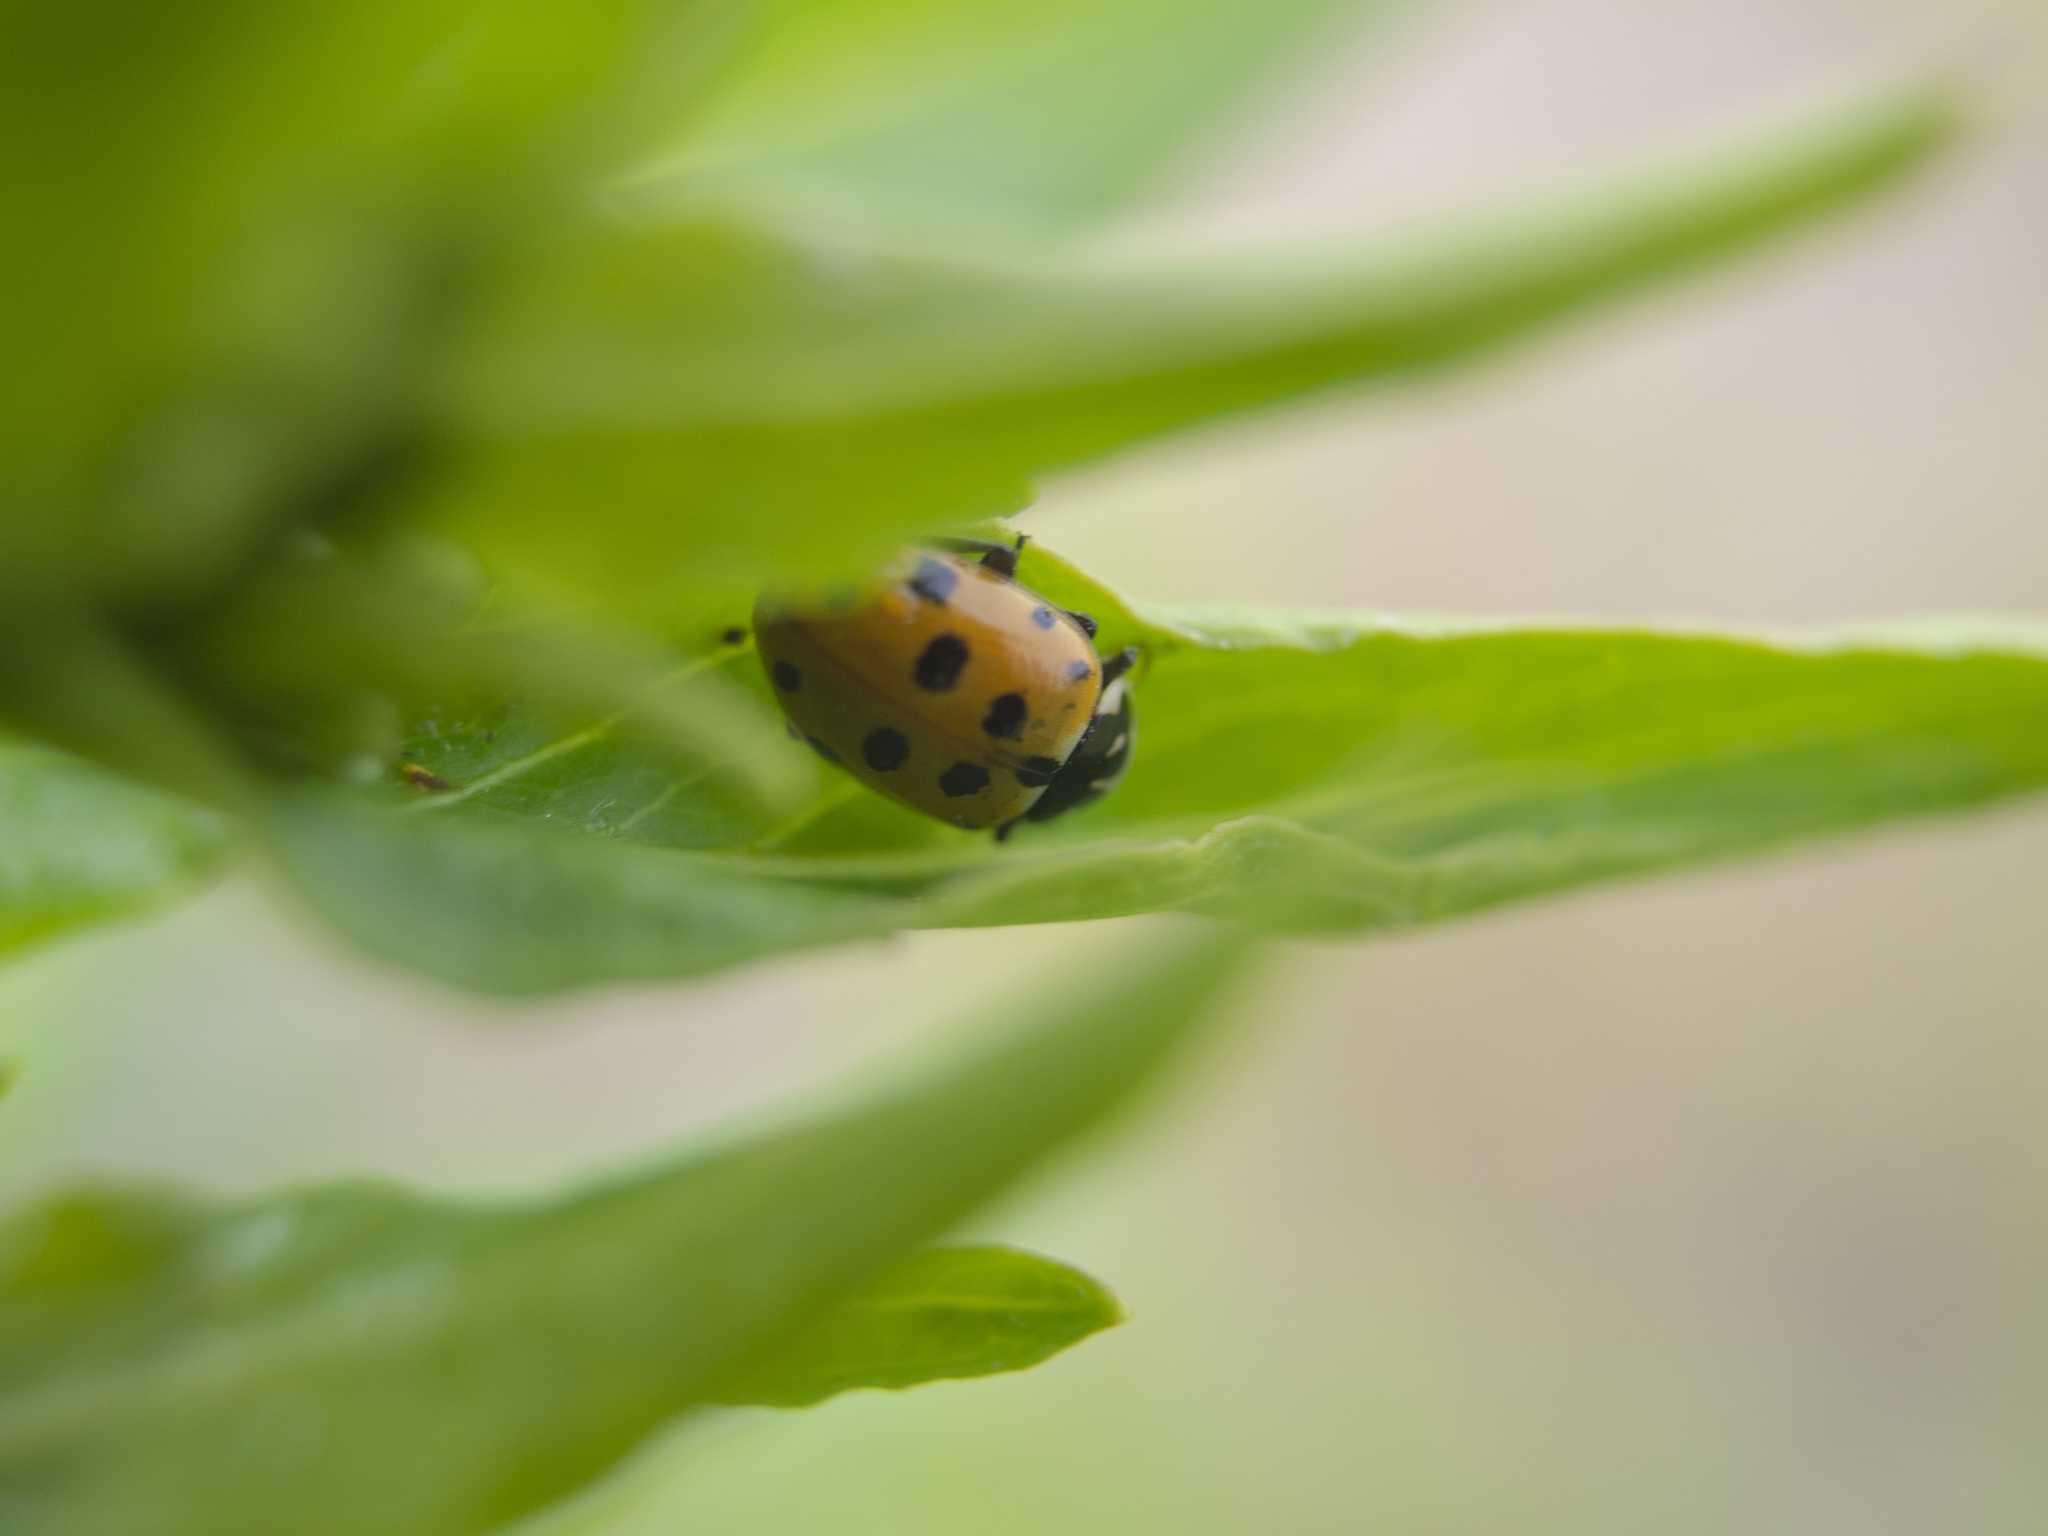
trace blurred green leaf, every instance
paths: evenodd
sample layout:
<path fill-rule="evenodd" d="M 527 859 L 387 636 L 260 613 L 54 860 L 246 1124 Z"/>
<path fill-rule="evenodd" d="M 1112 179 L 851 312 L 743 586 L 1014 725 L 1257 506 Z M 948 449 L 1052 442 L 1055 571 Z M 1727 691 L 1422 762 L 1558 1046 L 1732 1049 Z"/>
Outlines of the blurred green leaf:
<path fill-rule="evenodd" d="M 940 1248 L 913 1255 L 865 1287 L 838 1302 L 765 1358 L 744 1368 L 715 1391 L 717 1401 L 737 1405 L 806 1407 L 842 1392 L 863 1388 L 899 1389 L 939 1380 L 964 1379 L 1027 1368 L 1122 1320 L 1121 1309 L 1107 1290 L 1088 1276 L 1055 1261 L 1003 1247 Z"/>
<path fill-rule="evenodd" d="M 572 8 L 492 6 L 483 0 L 373 0 L 332 8 L 210 0 L 140 11 L 119 2 L 24 3 L 0 11 L 0 169 L 17 238 L 0 247 L 0 342 L 9 356 L 36 360 L 0 379 L 0 410 L 15 425 L 0 527 L 0 590 L 62 582 L 149 611 L 205 598 L 290 525 L 358 492 L 417 447 L 416 390 L 473 281 L 536 218 L 558 217 L 585 189 L 567 184 L 647 145 L 622 127 L 657 92 L 670 118 L 730 51 L 730 6 L 609 0 Z"/>
<path fill-rule="evenodd" d="M 190 890 L 221 864 L 231 843 L 224 819 L 116 778 L 100 769 L 52 751 L 0 740 L 0 954 L 84 926 L 148 910 Z"/>
<path fill-rule="evenodd" d="M 444 468 L 402 508 L 456 534 L 507 572 L 604 605 L 654 616 L 691 612 L 709 584 L 760 584 L 843 570 L 898 539 L 1017 507 L 1032 477 L 1180 427 L 1349 381 L 1392 380 L 1496 348 L 1597 304 L 1731 257 L 1891 183 L 1949 137 L 1958 114 L 1945 93 L 1890 93 L 1525 215 L 1345 256 L 1132 271 L 1022 260 L 1007 268 L 816 244 L 714 221 L 569 226 L 477 304 L 477 320 L 437 388 L 456 437 Z"/>
<path fill-rule="evenodd" d="M 446 722 L 428 763 L 455 786 L 475 774 L 484 792 L 433 814 L 395 816 L 325 796 L 295 806 L 283 848 L 288 869 L 316 906 L 369 949 L 461 985 L 488 990 L 544 990 L 598 980 L 694 974 L 774 952 L 912 928 L 1076 920 L 1157 911 L 1197 911 L 1277 932 L 1362 932 L 1439 920 L 1502 902 L 2048 789 L 2048 628 L 2024 624 L 1753 637 L 1616 628 L 1394 622 L 1346 615 L 1268 616 L 1135 608 L 1035 545 L 1021 576 L 1055 600 L 1096 614 L 1104 646 L 1140 645 L 1139 742 L 1127 780 L 1103 804 L 996 845 L 915 815 L 832 774 L 806 806 L 778 826 L 707 797 L 652 744 L 582 743 L 551 751 L 515 729 L 491 739 Z"/>
<path fill-rule="evenodd" d="M 243 808 L 255 800 L 254 786 L 220 724 L 193 703 L 155 657 L 90 612 L 66 605 L 43 607 L 27 603 L 4 608 L 0 623 L 0 730 L 59 747 L 149 785 L 191 797 L 207 806 Z"/>
<path fill-rule="evenodd" d="M 962 224 L 1043 229 L 1126 207 L 1168 163 L 1216 128 L 1234 104 L 1292 65 L 1342 44 L 1366 22 L 1403 8 L 1380 0 L 1270 0 L 1265 4 L 1192 7 L 1169 0 L 981 0 L 969 6 L 935 0 L 780 0 L 690 119 L 682 145 L 641 181 L 654 196 L 790 208 L 855 224 L 937 222 L 956 236 Z"/>
<path fill-rule="evenodd" d="M 753 876 L 743 865 L 702 865 L 683 854 L 587 834 L 554 823 L 548 810 L 531 820 L 469 804 L 410 815 L 360 806 L 332 793 L 288 800 L 272 822 L 277 849 L 297 887 L 322 916 L 370 952 L 468 989 L 501 993 L 546 992 L 599 980 L 674 978 L 700 974 L 775 953 L 879 934 L 913 924 L 913 912 L 889 898 Z M 610 814 L 598 795 L 594 815 Z"/>
<path fill-rule="evenodd" d="M 26 1209 L 0 1230 L 0 1521 L 11 1536 L 77 1536 L 89 1532 L 415 1536 L 482 1529 L 536 1507 L 597 1475 L 673 1414 L 709 1401 L 745 1362 L 769 1359 L 794 1334 L 835 1352 L 888 1342 L 869 1326 L 834 1322 L 832 1308 L 1118 1106 L 1199 1026 L 1241 950 L 1182 937 L 1173 947 L 1128 956 L 1088 990 L 1036 994 L 1020 1025 L 963 1058 L 863 1105 L 591 1189 L 515 1206 L 426 1198 L 359 1183 L 223 1206 L 137 1189 L 86 1191 Z M 943 1331 L 935 1325 L 899 1342 L 928 1347 Z M 963 1362 L 943 1352 L 925 1357 L 944 1375 Z M 1014 1365 L 1031 1352 L 990 1341 Z M 898 1295 L 914 1268 L 880 1283 Z"/>

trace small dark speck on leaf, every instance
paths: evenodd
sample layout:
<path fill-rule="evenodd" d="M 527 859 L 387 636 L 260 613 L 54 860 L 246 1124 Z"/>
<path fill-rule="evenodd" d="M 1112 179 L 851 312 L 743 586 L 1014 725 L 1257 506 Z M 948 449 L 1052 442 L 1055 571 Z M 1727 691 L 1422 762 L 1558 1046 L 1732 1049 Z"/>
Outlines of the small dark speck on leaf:
<path fill-rule="evenodd" d="M 432 792 L 448 791 L 455 787 L 451 782 L 422 765 L 414 762 L 407 762 L 400 765 L 399 774 L 409 784 L 420 789 Z"/>

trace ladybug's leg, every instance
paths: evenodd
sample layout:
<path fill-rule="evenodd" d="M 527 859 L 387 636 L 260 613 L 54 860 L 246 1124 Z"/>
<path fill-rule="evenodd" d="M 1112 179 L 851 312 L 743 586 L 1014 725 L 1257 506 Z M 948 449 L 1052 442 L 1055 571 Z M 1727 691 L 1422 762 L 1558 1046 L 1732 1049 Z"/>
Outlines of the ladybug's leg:
<path fill-rule="evenodd" d="M 994 839 L 999 844 L 1007 841 L 1013 829 L 1022 818 L 1016 818 L 994 827 Z"/>
<path fill-rule="evenodd" d="M 943 538 L 929 541 L 936 547 L 955 553 L 981 555 L 980 564 L 1005 580 L 1014 579 L 1018 556 L 1028 541 L 1028 535 L 1018 534 L 1012 547 L 992 541 L 966 538 Z"/>
<path fill-rule="evenodd" d="M 1010 547 L 995 541 L 973 538 L 948 536 L 934 538 L 924 541 L 930 547 L 957 554 L 989 556 L 1010 553 Z"/>
<path fill-rule="evenodd" d="M 1137 651 L 1135 647 L 1128 646 L 1104 660 L 1101 674 L 1102 684 L 1105 688 L 1128 671 L 1137 659 Z"/>
<path fill-rule="evenodd" d="M 1066 610 L 1067 616 L 1078 624 L 1091 640 L 1095 637 L 1098 627 L 1096 620 L 1089 614 L 1075 610 Z"/>

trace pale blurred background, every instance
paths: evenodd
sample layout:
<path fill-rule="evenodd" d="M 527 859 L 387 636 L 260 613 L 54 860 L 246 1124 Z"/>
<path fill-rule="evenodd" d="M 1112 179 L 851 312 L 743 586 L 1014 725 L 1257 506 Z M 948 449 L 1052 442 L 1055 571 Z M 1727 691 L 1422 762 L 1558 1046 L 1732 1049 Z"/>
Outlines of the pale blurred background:
<path fill-rule="evenodd" d="M 1604 892 L 1388 942 L 1282 951 L 1238 1030 L 1155 1097 L 1148 1114 L 983 1218 L 976 1230 L 1081 1263 L 1120 1290 L 1134 1321 L 1027 1376 L 706 1420 L 650 1454 L 557 1531 L 934 1533 L 2031 1532 L 2048 1528 L 2048 807 L 1908 830 L 1778 861 Z M 1034 523 L 1048 541 L 1139 596 L 1490 613 L 1659 614 L 1770 623 L 2048 606 L 2048 131 L 2037 12 L 2018 10 L 1993 40 L 2002 92 L 1987 135 L 1897 198 L 1749 266 L 1399 397 L 1349 397 L 1170 444 L 1053 488 Z M 1029 978 L 1112 956 L 1128 925 L 918 937 L 664 990 L 612 994 L 506 1015 L 371 969 L 275 911 L 249 876 L 164 919 L 59 948 L 0 974 L 0 1033 L 28 1068 L 0 1118 L 0 1193 L 13 1196 L 80 1169 L 139 1171 L 241 1189 L 366 1168 L 454 1187 L 516 1189 L 631 1159 L 697 1130 L 886 1066 L 973 1006 L 991 969 Z M 1546 0 L 1453 8 L 1354 53 L 1332 52 L 1128 242 L 1254 244 L 1387 231 L 1735 128 L 1758 112 L 1917 63 L 1967 31 L 1902 0 Z"/>

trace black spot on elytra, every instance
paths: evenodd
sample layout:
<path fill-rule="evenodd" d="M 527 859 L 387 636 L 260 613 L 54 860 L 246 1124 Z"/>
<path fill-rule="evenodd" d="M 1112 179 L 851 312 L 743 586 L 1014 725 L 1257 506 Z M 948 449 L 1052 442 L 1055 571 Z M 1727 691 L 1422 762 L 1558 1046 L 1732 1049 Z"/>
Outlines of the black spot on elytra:
<path fill-rule="evenodd" d="M 949 797 L 961 797 L 977 793 L 989 784 L 989 775 L 986 769 L 972 762 L 957 761 L 938 780 L 942 792 Z"/>
<path fill-rule="evenodd" d="M 772 676 L 777 687 L 786 692 L 795 692 L 801 689 L 803 680 L 801 672 L 792 664 L 784 660 L 778 660 L 773 663 Z"/>
<path fill-rule="evenodd" d="M 1027 787 L 1042 787 L 1050 782 L 1061 767 L 1059 760 L 1048 756 L 1039 755 L 1027 758 L 1024 763 L 1014 770 L 1018 782 Z"/>
<path fill-rule="evenodd" d="M 918 687 L 927 691 L 942 692 L 952 689 L 970 658 L 969 646 L 956 634 L 948 632 L 940 635 L 929 643 L 917 660 L 913 676 Z"/>
<path fill-rule="evenodd" d="M 890 772 L 900 767 L 908 756 L 909 745 L 903 734 L 889 727 L 880 727 L 869 733 L 862 743 L 863 758 L 869 767 L 878 772 Z"/>
<path fill-rule="evenodd" d="M 1012 740 L 1020 736 L 1028 715 L 1028 705 L 1024 694 L 1011 692 L 999 696 L 992 701 L 987 715 L 982 722 L 982 729 L 992 738 Z"/>
<path fill-rule="evenodd" d="M 1040 628 L 1049 630 L 1055 626 L 1056 616 L 1051 608 L 1042 605 L 1035 608 L 1032 615 L 1033 622 Z"/>
<path fill-rule="evenodd" d="M 909 584 L 912 591 L 925 600 L 938 605 L 946 604 L 958 584 L 958 573 L 953 567 L 940 560 L 928 556 L 921 558 Z"/>
<path fill-rule="evenodd" d="M 842 761 L 836 751 L 815 736 L 806 736 L 805 739 L 815 752 L 828 763 L 838 764 Z"/>
<path fill-rule="evenodd" d="M 1086 680 L 1093 675 L 1094 668 L 1090 662 L 1083 660 L 1076 660 L 1070 664 L 1067 670 L 1067 677 L 1070 682 L 1078 683 Z"/>

